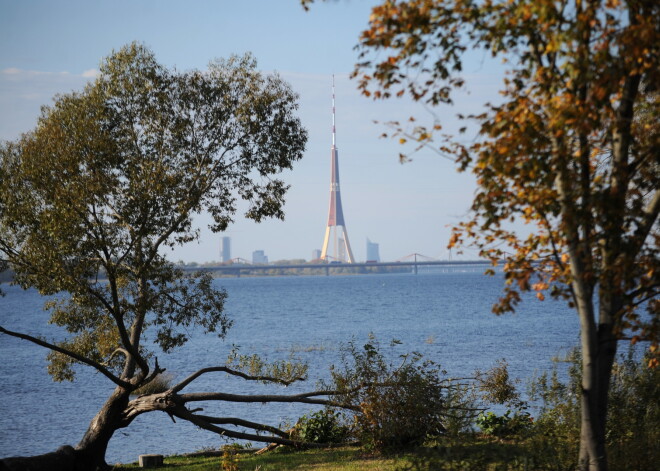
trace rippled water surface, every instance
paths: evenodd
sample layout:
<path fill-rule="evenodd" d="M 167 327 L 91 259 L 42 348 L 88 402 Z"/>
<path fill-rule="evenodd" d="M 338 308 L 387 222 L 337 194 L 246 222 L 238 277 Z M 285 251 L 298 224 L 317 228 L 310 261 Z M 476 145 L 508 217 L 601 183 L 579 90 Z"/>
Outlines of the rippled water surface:
<path fill-rule="evenodd" d="M 392 274 L 388 275 L 250 278 L 215 280 L 230 294 L 225 309 L 234 322 L 225 341 L 195 331 L 187 345 L 170 355 L 159 355 L 159 361 L 175 379 L 181 379 L 199 368 L 223 363 L 232 345 L 238 345 L 243 353 L 258 353 L 270 359 L 285 358 L 293 351 L 311 364 L 309 381 L 296 387 L 269 389 L 282 394 L 313 389 L 315 380 L 327 375 L 329 365 L 337 360 L 340 345 L 353 338 L 360 344 L 373 332 L 386 346 L 391 339 L 402 340 L 399 352 L 417 350 L 439 363 L 451 374 L 468 374 L 477 369 L 488 369 L 497 359 L 507 358 L 512 374 L 527 379 L 536 372 L 550 367 L 552 356 L 567 350 L 577 343 L 578 324 L 576 315 L 562 303 L 547 300 L 541 303 L 530 297 L 523 302 L 516 314 L 501 316 L 491 314 L 490 307 L 501 292 L 502 277 L 485 277 L 478 273 L 435 273 L 415 275 Z M 0 456 L 46 453 L 64 444 L 75 444 L 82 436 L 90 420 L 113 388 L 107 379 L 82 367 L 75 383 L 54 383 L 46 373 L 45 350 L 27 342 L 0 335 L 0 385 L 3 399 L 0 403 Z M 136 461 L 138 454 L 151 453 L 169 454 L 193 451 L 223 443 L 217 436 L 180 421 L 174 424 L 165 413 L 150 413 L 138 417 L 127 429 L 117 432 L 110 444 L 107 456 L 108 463 Z M 0 298 L 0 320 L 5 328 L 48 338 L 60 336 L 47 323 L 48 315 L 42 309 L 43 300 L 36 293 L 5 286 L 6 297 Z M 213 404 L 206 407 L 204 414 L 235 416 L 277 424 L 291 422 L 309 410 L 309 406 Z M 220 374 L 203 376 L 185 391 L 263 392 L 260 386 L 232 380 Z"/>

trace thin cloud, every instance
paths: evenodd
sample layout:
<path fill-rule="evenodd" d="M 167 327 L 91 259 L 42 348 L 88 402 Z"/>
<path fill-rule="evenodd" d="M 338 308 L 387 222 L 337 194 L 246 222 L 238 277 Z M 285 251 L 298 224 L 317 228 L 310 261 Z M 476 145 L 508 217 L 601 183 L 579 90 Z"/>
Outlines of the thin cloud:
<path fill-rule="evenodd" d="M 96 78 L 99 74 L 100 73 L 99 70 L 95 69 L 90 69 L 83 71 L 82 76 L 82 77 L 87 78 Z"/>
<path fill-rule="evenodd" d="M 40 77 L 45 78 L 49 77 L 58 78 L 95 78 L 99 72 L 97 69 L 92 69 L 86 70 L 79 74 L 73 74 L 68 71 L 61 71 L 57 72 L 21 69 L 14 67 L 10 67 L 2 70 L 0 73 L 7 78 L 31 78 Z"/>

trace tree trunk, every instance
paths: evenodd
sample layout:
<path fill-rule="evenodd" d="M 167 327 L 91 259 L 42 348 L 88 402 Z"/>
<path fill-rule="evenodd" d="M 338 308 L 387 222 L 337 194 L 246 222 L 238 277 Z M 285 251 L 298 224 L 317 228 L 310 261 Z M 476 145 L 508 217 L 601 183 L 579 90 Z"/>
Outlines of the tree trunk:
<path fill-rule="evenodd" d="M 606 471 L 607 467 L 604 461 L 604 448 L 599 447 L 600 436 L 605 437 L 600 432 L 602 428 L 599 423 L 599 416 L 597 412 L 599 408 L 599 397 L 597 393 L 598 363 L 599 350 L 597 340 L 597 328 L 595 322 L 593 308 L 593 302 L 590 295 L 583 291 L 584 286 L 579 282 L 574 284 L 574 288 L 581 325 L 582 367 L 581 396 L 581 410 L 579 466 L 580 471 Z"/>
<path fill-rule="evenodd" d="M 79 457 L 86 465 L 86 469 L 98 471 L 110 468 L 105 461 L 105 456 L 108 444 L 115 431 L 128 425 L 124 413 L 130 398 L 129 392 L 123 388 L 117 387 L 100 410 L 92 420 L 83 438 L 76 447 L 76 452 Z"/>
<path fill-rule="evenodd" d="M 600 323 L 595 331 L 587 332 L 582 331 L 582 335 L 589 335 L 593 337 L 592 344 L 595 348 L 591 350 L 584 349 L 584 340 L 583 342 L 581 420 L 581 432 L 579 462 L 579 470 L 584 471 L 607 471 L 608 467 L 605 442 L 608 404 L 608 395 L 612 369 L 616 353 L 617 345 L 611 324 Z"/>
<path fill-rule="evenodd" d="M 579 470 L 584 471 L 607 471 L 607 464 L 605 450 L 605 418 L 601 413 L 602 409 L 601 398 L 597 390 L 598 377 L 605 373 L 605 366 L 601 355 L 597 351 L 595 355 L 583 352 L 583 373 L 581 408 L 581 428 L 579 462 Z"/>
<path fill-rule="evenodd" d="M 124 413 L 129 399 L 129 393 L 121 387 L 117 387 L 101 409 L 92 420 L 86 433 L 75 449 L 70 446 L 64 446 L 53 452 L 41 455 L 25 457 L 11 457 L 0 460 L 0 471 L 104 471 L 110 469 L 105 460 L 105 455 L 109 441 L 117 429 L 122 428 L 129 424 L 130 420 L 126 421 Z"/>
<path fill-rule="evenodd" d="M 78 459 L 77 452 L 70 446 L 63 446 L 54 452 L 41 455 L 26 457 L 12 457 L 0 459 L 0 471 L 86 471 L 87 469 Z"/>

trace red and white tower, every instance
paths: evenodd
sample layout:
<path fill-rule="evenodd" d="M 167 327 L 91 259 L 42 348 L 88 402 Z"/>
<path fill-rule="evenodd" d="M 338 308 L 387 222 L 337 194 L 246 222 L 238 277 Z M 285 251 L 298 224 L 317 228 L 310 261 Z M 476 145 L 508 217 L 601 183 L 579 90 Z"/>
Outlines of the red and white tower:
<path fill-rule="evenodd" d="M 331 159 L 331 174 L 330 197 L 329 213 L 327 226 L 321 254 L 321 259 L 335 261 L 353 263 L 355 262 L 351 248 L 345 224 L 341 202 L 340 186 L 339 182 L 338 155 L 336 144 L 335 105 L 335 97 L 334 74 L 332 80 L 332 136 Z M 328 248 L 332 241 L 334 248 L 333 255 L 328 255 Z"/>

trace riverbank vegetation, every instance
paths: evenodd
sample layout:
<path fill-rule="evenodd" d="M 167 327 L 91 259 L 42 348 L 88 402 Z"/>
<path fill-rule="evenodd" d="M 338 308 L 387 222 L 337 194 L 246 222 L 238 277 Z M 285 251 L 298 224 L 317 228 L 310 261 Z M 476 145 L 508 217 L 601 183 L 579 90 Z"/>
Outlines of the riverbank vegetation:
<path fill-rule="evenodd" d="M 435 402 L 443 388 L 442 383 L 431 384 L 423 380 L 438 376 L 428 363 L 414 361 L 396 372 L 390 371 L 373 342 L 351 354 L 357 361 L 340 376 L 379 375 L 387 371 L 400 377 L 376 397 L 366 391 L 360 394 L 360 412 L 349 417 L 327 409 L 301 417 L 292 434 L 311 442 L 340 442 L 353 441 L 353 445 L 315 450 L 302 450 L 289 447 L 271 447 L 270 452 L 257 454 L 247 445 L 231 444 L 191 455 L 167 457 L 164 465 L 183 471 L 224 470 L 228 471 L 259 470 L 428 470 L 573 471 L 577 466 L 580 431 L 579 387 L 581 382 L 580 355 L 577 350 L 556 362 L 554 369 L 528 382 L 525 396 L 508 376 L 506 363 L 501 362 L 488 372 L 476 376 L 477 381 L 459 393 L 463 407 L 452 410 L 460 415 L 451 417 Z M 617 471 L 651 471 L 660 459 L 660 451 L 656 446 L 660 439 L 660 370 L 649 368 L 648 362 L 630 353 L 615 362 L 610 400 L 617 406 L 610 415 L 607 427 L 607 440 L 611 469 Z M 475 409 L 496 404 L 494 410 L 475 413 Z M 430 394 L 430 400 L 417 402 L 422 391 Z M 115 470 L 133 469 L 138 465 L 120 465 Z M 420 427 L 412 421 L 426 419 Z M 373 361 L 376 366 L 366 365 L 363 360 Z"/>

